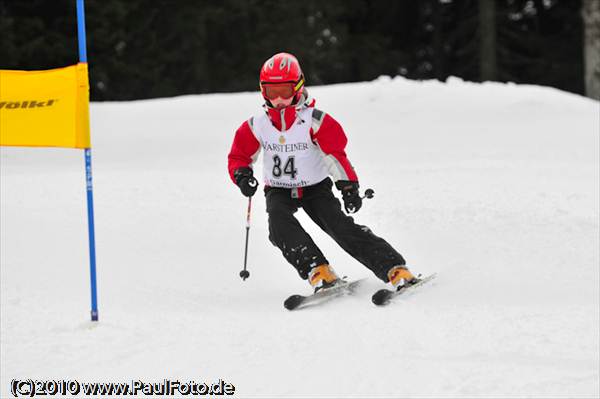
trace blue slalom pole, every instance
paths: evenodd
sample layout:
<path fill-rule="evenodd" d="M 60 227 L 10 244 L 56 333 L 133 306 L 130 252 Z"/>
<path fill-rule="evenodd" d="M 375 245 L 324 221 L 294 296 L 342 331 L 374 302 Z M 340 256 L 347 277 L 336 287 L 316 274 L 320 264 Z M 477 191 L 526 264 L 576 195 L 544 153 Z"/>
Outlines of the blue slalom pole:
<path fill-rule="evenodd" d="M 98 321 L 97 289 L 96 270 L 95 239 L 93 200 L 92 170 L 91 155 L 91 147 L 84 150 L 85 162 L 88 220 L 89 251 L 90 261 L 91 300 L 91 321 Z M 78 33 L 79 59 L 80 63 L 87 63 L 86 34 L 85 23 L 84 0 L 76 0 L 77 12 Z"/>
<path fill-rule="evenodd" d="M 93 200 L 92 172 L 91 159 L 91 148 L 84 149 L 85 156 L 86 174 L 87 199 L 88 219 L 89 252 L 90 260 L 91 297 L 91 321 L 98 321 L 97 291 L 96 270 L 95 239 Z"/>
<path fill-rule="evenodd" d="M 78 33 L 79 57 L 79 61 L 83 63 L 87 63 L 86 35 L 85 22 L 84 0 L 76 0 L 77 11 Z"/>

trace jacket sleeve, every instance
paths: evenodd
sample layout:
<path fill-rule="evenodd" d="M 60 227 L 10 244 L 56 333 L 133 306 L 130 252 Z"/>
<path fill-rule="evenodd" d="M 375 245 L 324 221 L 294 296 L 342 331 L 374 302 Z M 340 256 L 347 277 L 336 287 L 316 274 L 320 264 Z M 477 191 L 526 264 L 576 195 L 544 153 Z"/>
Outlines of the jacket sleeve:
<path fill-rule="evenodd" d="M 313 140 L 319 147 L 324 155 L 325 162 L 334 181 L 343 180 L 358 182 L 358 178 L 354 169 L 347 157 L 345 150 L 347 142 L 347 138 L 341 125 L 331 116 L 319 110 L 315 109 L 313 112 L 313 122 L 311 132 L 311 136 Z"/>
<path fill-rule="evenodd" d="M 237 130 L 232 145 L 231 149 L 228 155 L 228 171 L 231 179 L 235 184 L 234 171 L 237 169 L 244 167 L 251 168 L 251 166 L 256 160 L 260 152 L 260 144 L 254 135 L 251 128 L 252 118 L 251 120 L 244 122 Z"/>

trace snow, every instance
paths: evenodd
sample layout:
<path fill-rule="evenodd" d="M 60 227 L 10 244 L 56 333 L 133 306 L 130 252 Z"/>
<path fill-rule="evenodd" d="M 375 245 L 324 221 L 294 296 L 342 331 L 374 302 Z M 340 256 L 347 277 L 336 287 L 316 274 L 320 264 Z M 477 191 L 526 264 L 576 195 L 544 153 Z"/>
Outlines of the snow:
<path fill-rule="evenodd" d="M 220 378 L 235 385 L 237 397 L 513 397 L 596 398 L 600 396 L 599 157 L 600 103 L 550 88 L 494 83 L 474 84 L 454 78 L 445 83 L 384 77 L 372 82 L 315 87 L 310 90 L 319 106 L 341 122 L 349 138 L 348 153 L 364 188 L 372 187 L 376 194 L 354 218 L 397 247 L 415 273 L 439 273 L 435 283 L 383 309 L 370 304 L 370 294 L 384 285 L 300 213 L 299 217 L 339 274 L 368 279 L 354 295 L 314 308 L 289 313 L 281 306 L 287 295 L 311 291 L 269 242 L 263 195 L 254 197 L 249 249 L 249 280 L 241 282 L 247 201 L 226 175 L 226 158 L 236 127 L 260 108 L 259 93 L 216 94 L 122 103 L 94 103 L 91 107 L 100 322 L 89 322 L 89 276 L 85 198 L 84 158 L 81 151 L 60 149 L 1 148 L 0 260 L 1 264 L 1 398 L 9 397 L 11 379 L 75 379 L 89 382 L 174 379 L 213 382 Z"/>

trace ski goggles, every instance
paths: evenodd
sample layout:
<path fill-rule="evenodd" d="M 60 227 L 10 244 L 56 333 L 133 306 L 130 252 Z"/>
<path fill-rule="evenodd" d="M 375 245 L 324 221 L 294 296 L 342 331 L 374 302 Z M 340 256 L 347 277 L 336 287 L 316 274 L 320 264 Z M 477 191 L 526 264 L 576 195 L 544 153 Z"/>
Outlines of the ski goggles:
<path fill-rule="evenodd" d="M 292 82 L 278 83 L 262 83 L 261 88 L 264 96 L 270 100 L 274 99 L 279 98 L 287 99 L 293 97 L 302 86 L 304 82 L 301 80 L 296 83 Z"/>

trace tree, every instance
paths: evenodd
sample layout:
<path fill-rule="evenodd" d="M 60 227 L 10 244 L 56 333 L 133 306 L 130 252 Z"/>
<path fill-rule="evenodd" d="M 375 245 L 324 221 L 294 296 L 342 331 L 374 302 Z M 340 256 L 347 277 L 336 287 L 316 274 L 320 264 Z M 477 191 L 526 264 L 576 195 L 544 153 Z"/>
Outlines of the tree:
<path fill-rule="evenodd" d="M 497 79 L 496 66 L 496 23 L 495 0 L 480 0 L 479 5 L 479 18 L 480 40 L 480 77 L 481 81 L 492 81 Z"/>
<path fill-rule="evenodd" d="M 584 93 L 583 37 L 587 42 L 585 71 L 588 95 L 598 97 L 599 73 L 599 0 L 302 0 L 176 0 L 88 0 L 85 5 L 92 100 L 127 100 L 213 92 L 257 90 L 258 71 L 263 62 L 276 52 L 284 51 L 294 53 L 302 64 L 308 86 L 375 79 L 380 75 L 402 75 L 412 79 L 444 79 L 454 75 L 470 81 L 494 80 L 547 85 L 578 93 Z M 75 0 L 0 0 L 0 69 L 48 69 L 77 63 L 77 46 Z"/>
<path fill-rule="evenodd" d="M 584 23 L 584 70 L 585 92 L 588 97 L 600 100 L 600 0 L 584 0 L 582 6 L 582 15 Z"/>

